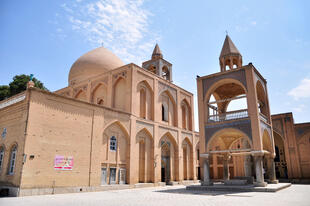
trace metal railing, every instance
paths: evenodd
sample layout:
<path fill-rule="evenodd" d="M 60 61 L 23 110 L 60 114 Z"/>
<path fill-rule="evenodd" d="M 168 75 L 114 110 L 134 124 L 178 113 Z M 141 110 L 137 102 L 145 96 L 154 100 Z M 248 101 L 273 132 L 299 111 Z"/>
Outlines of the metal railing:
<path fill-rule="evenodd" d="M 210 115 L 208 119 L 209 124 L 210 123 L 214 122 L 218 122 L 232 120 L 246 118 L 248 117 L 248 110 L 246 109 L 242 110 L 241 110 L 229 112 L 224 113 L 215 115 Z"/>

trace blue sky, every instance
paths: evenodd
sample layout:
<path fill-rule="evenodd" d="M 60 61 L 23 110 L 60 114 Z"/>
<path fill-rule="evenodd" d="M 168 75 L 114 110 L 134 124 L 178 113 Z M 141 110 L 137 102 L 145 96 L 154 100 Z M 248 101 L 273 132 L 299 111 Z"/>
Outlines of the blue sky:
<path fill-rule="evenodd" d="M 0 72 L 0 85 L 8 84 L 14 75 L 23 73 L 28 74 L 32 73 L 39 79 L 52 91 L 66 87 L 69 70 L 74 61 L 84 53 L 102 45 L 110 49 L 126 63 L 134 62 L 140 66 L 142 61 L 149 59 L 155 43 L 159 44 L 165 59 L 173 63 L 173 77 L 174 83 L 196 94 L 196 75 L 202 76 L 220 71 L 218 59 L 223 42 L 227 31 L 242 55 L 244 64 L 251 62 L 268 81 L 268 89 L 271 108 L 272 113 L 294 112 L 295 122 L 310 122 L 310 16 L 309 12 L 310 6 L 309 1 L 284 1 L 280 0 L 268 1 L 246 1 L 242 0 L 228 1 L 218 1 L 196 0 L 191 1 L 163 0 L 152 1 L 148 0 L 131 1 L 125 0 L 67 0 L 63 1 L 57 0 L 52 1 L 32 0 L 23 1 L 11 0 L 1 0 L 0 5 Z M 196 125 L 198 125 L 196 109 Z"/>

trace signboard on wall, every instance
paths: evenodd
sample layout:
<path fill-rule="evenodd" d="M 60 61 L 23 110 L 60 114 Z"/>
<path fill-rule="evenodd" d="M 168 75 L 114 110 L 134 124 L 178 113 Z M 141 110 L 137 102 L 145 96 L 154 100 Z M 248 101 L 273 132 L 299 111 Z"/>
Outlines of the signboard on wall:
<path fill-rule="evenodd" d="M 71 156 L 66 157 L 64 156 L 56 155 L 54 161 L 54 169 L 57 170 L 72 170 L 73 168 L 73 157 Z"/>

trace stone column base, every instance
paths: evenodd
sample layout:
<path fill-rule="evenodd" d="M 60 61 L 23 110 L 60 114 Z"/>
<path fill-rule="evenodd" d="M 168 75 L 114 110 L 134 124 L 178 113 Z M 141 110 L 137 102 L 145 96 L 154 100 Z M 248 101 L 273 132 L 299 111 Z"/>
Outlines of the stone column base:
<path fill-rule="evenodd" d="M 257 187 L 266 187 L 267 185 L 267 183 L 265 182 L 254 182 L 254 186 Z"/>
<path fill-rule="evenodd" d="M 268 183 L 271 184 L 278 184 L 279 182 L 279 180 L 269 180 Z"/>
<path fill-rule="evenodd" d="M 213 184 L 213 182 L 209 181 L 207 182 L 201 181 L 201 186 L 212 186 Z"/>

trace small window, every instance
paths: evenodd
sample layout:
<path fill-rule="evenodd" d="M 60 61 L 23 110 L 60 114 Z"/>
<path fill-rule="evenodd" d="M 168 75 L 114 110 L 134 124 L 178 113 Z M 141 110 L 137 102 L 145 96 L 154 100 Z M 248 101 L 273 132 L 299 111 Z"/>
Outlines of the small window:
<path fill-rule="evenodd" d="M 197 151 L 197 160 L 201 159 L 200 158 L 199 148 Z"/>
<path fill-rule="evenodd" d="M 162 106 L 162 121 L 168 121 L 168 108 L 167 104 L 163 103 Z"/>
<path fill-rule="evenodd" d="M 2 168 L 4 156 L 4 147 L 0 147 L 0 173 Z"/>
<path fill-rule="evenodd" d="M 110 139 L 110 150 L 112 151 L 116 151 L 117 149 L 117 141 L 115 136 L 112 136 Z"/>
<path fill-rule="evenodd" d="M 9 167 L 8 173 L 9 175 L 13 175 L 15 171 L 16 158 L 17 150 L 17 146 L 14 146 L 12 149 L 10 158 Z"/>

